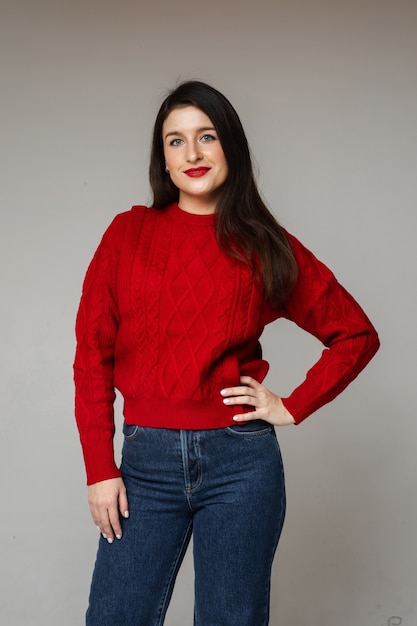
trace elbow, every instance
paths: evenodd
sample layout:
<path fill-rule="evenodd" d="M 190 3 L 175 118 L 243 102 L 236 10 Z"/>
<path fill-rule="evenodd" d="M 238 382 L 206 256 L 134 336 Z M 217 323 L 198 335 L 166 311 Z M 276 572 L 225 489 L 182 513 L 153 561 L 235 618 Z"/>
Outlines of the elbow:
<path fill-rule="evenodd" d="M 362 361 L 361 369 L 367 365 L 376 354 L 380 347 L 380 340 L 378 334 L 374 328 L 371 325 L 368 330 L 362 337 L 362 342 L 361 340 L 362 348 L 361 350 L 362 354 L 362 358 L 359 360 Z"/>
<path fill-rule="evenodd" d="M 371 349 L 372 355 L 371 359 L 374 356 L 379 349 L 381 344 L 380 341 L 378 334 L 374 328 L 372 328 L 371 336 L 370 339 L 372 348 Z"/>

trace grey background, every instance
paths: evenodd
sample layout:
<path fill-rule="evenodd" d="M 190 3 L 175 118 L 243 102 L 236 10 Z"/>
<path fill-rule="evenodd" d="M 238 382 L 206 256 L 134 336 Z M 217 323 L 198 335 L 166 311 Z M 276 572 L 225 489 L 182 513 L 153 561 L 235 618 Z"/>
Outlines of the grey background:
<path fill-rule="evenodd" d="M 415 388 L 416 384 L 416 99 L 417 5 L 411 0 L 294 0 L 222 1 L 46 0 L 1 0 L 0 7 L 1 290 L 0 461 L 1 494 L 0 623 L 10 626 L 74 626 L 82 623 L 96 546 L 96 531 L 89 517 L 80 448 L 73 418 L 72 362 L 74 349 L 73 325 L 84 272 L 98 241 L 114 214 L 149 200 L 147 169 L 151 125 L 162 97 L 179 79 L 198 78 L 213 84 L 230 98 L 242 118 L 256 160 L 261 191 L 281 222 L 327 263 L 367 311 L 381 335 L 382 349 L 367 370 L 342 396 L 298 427 L 278 431 L 287 472 L 288 515 L 274 567 L 271 625 L 282 626 L 378 626 L 417 623 L 415 600 L 417 541 Z M 299 383 L 322 349 L 315 340 L 284 321 L 267 328 L 263 343 L 272 367 L 267 384 L 283 396 Z M 188 554 L 167 619 L 167 626 L 192 624 L 192 563 Z"/>

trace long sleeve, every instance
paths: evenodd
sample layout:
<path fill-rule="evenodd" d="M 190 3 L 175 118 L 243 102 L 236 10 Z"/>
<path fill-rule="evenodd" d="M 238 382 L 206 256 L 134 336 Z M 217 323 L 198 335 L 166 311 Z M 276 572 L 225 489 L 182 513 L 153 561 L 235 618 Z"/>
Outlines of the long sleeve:
<path fill-rule="evenodd" d="M 76 418 L 83 450 L 88 484 L 121 476 L 114 460 L 113 440 L 115 427 L 113 408 L 116 387 L 123 397 L 123 412 L 126 423 L 146 427 L 188 429 L 223 428 L 233 423 L 233 410 L 222 402 L 219 390 L 237 382 L 241 371 L 261 380 L 268 366 L 259 353 L 259 338 L 265 325 L 279 317 L 286 317 L 317 337 L 326 347 L 320 360 L 309 371 L 305 381 L 283 403 L 298 422 L 336 396 L 364 367 L 379 346 L 376 332 L 358 304 L 337 282 L 332 273 L 295 239 L 291 238 L 299 269 L 298 281 L 284 308 L 277 309 L 264 299 L 263 290 L 246 265 L 231 258 L 218 247 L 213 216 L 188 214 L 174 204 L 161 210 L 139 206 L 116 217 L 104 235 L 86 274 L 76 325 L 77 347 L 74 369 L 76 392 Z"/>
<path fill-rule="evenodd" d="M 286 304 L 283 316 L 294 322 L 320 340 L 326 348 L 319 359 L 307 373 L 305 380 L 286 398 L 281 399 L 298 424 L 319 408 L 333 399 L 358 375 L 371 359 L 379 348 L 378 336 L 372 324 L 360 306 L 354 299 L 338 282 L 332 272 L 296 239 L 289 235 L 295 254 L 299 270 L 298 280 Z"/>
<path fill-rule="evenodd" d="M 119 476 L 120 472 L 115 464 L 113 447 L 114 425 L 113 405 L 115 397 L 113 377 L 114 347 L 118 324 L 118 313 L 115 295 L 116 274 L 122 233 L 122 221 L 118 215 L 107 229 L 86 273 L 76 323 L 77 346 L 74 365 L 75 397 L 75 413 L 81 441 L 87 474 L 87 483 L 91 484 L 98 481 Z"/>

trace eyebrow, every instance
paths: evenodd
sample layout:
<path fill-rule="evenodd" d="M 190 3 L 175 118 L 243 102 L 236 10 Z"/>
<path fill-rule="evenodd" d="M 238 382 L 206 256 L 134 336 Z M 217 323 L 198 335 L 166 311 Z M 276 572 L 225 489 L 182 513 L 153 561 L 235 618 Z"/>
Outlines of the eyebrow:
<path fill-rule="evenodd" d="M 217 130 L 213 127 L 201 127 L 197 129 L 197 133 L 209 131 L 215 131 Z M 170 132 L 165 135 L 165 139 L 171 136 L 179 136 L 183 135 L 183 133 L 179 131 L 173 131 L 171 132 Z"/>

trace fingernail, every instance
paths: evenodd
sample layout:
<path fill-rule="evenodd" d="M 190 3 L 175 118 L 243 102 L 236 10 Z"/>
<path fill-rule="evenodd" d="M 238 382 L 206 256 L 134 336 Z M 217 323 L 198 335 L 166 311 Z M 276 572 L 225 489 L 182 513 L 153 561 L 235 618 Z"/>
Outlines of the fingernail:
<path fill-rule="evenodd" d="M 234 416 L 233 419 L 235 421 L 239 421 L 239 417 L 238 416 Z"/>
<path fill-rule="evenodd" d="M 103 531 L 102 535 L 104 539 L 107 539 L 107 536 Z"/>
<path fill-rule="evenodd" d="M 223 398 L 223 403 L 225 404 L 229 404 L 231 401 L 231 399 L 229 398 L 225 398 L 224 400 Z"/>
<path fill-rule="evenodd" d="M 224 396 L 225 395 L 227 395 L 228 390 L 226 389 L 222 389 L 220 392 L 220 394 Z"/>
<path fill-rule="evenodd" d="M 116 537 L 119 541 L 121 539 L 121 535 L 117 534 L 116 533 Z"/>
<path fill-rule="evenodd" d="M 129 511 L 125 511 L 124 513 L 124 517 L 127 518 L 129 518 Z"/>
<path fill-rule="evenodd" d="M 107 540 L 109 544 L 112 544 L 113 543 L 113 539 L 112 538 L 108 538 Z"/>

